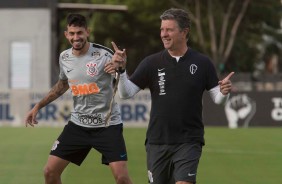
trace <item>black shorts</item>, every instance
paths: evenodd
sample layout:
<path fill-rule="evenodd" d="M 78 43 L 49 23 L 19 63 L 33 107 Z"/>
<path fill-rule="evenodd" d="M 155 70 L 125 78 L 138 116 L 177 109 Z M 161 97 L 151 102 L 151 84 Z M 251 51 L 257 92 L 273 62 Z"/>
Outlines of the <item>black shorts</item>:
<path fill-rule="evenodd" d="M 198 164 L 201 156 L 202 150 L 202 143 L 186 143 L 174 145 L 156 145 L 147 143 L 146 146 L 148 175 L 149 183 L 154 184 L 174 184 L 178 181 L 184 181 L 189 182 L 196 183 L 196 179 Z"/>
<path fill-rule="evenodd" d="M 119 161 L 127 161 L 127 153 L 123 136 L 123 124 L 114 125 L 106 128 L 87 128 L 79 126 L 71 122 L 69 122 L 64 128 L 61 134 L 55 142 L 51 150 L 50 155 L 57 156 L 65 160 L 67 160 L 77 165 L 81 165 L 81 164 L 91 149 L 92 147 L 102 154 L 102 163 L 107 165 L 112 162 Z"/>

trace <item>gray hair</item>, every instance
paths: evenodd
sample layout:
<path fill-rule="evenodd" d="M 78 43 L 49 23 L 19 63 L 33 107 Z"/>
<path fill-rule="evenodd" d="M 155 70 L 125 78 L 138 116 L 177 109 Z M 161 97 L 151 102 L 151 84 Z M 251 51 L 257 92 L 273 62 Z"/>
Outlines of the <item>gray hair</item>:
<path fill-rule="evenodd" d="M 180 28 L 181 29 L 190 28 L 191 26 L 191 21 L 187 12 L 181 9 L 173 8 L 166 10 L 160 17 L 161 20 L 175 20 Z"/>

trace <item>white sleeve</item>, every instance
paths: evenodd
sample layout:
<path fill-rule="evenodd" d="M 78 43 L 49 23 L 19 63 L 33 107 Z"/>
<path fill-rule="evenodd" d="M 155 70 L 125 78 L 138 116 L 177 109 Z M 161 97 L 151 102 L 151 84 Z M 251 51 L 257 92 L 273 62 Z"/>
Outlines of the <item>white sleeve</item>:
<path fill-rule="evenodd" d="M 208 92 L 214 103 L 219 104 L 225 104 L 227 101 L 229 97 L 229 94 L 225 95 L 224 95 L 220 92 L 220 88 L 219 85 L 209 90 Z"/>
<path fill-rule="evenodd" d="M 120 77 L 118 87 L 119 94 L 120 98 L 125 99 L 131 98 L 132 97 L 141 90 L 139 87 L 129 80 L 128 80 L 127 76 L 126 71 L 120 75 Z"/>

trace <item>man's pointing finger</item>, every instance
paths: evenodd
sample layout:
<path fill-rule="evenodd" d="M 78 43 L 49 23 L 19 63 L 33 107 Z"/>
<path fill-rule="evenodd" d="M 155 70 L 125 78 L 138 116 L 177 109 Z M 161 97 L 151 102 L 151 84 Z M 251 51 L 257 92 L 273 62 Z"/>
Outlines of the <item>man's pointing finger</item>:
<path fill-rule="evenodd" d="M 119 50 L 117 46 L 114 42 L 111 42 L 113 47 L 115 51 L 118 51 Z"/>
<path fill-rule="evenodd" d="M 231 72 L 228 76 L 223 79 L 225 81 L 229 80 L 234 74 L 236 72 Z"/>

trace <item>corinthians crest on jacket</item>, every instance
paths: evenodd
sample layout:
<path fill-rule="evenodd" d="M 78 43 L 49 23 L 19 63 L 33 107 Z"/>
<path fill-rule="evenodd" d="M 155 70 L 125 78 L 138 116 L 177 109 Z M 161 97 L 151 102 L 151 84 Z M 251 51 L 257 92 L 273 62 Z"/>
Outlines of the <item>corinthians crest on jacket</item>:
<path fill-rule="evenodd" d="M 95 77 L 93 76 L 98 75 L 97 64 L 98 63 L 94 63 L 90 62 L 86 64 L 87 68 L 87 75 L 92 76 L 90 77 Z"/>

